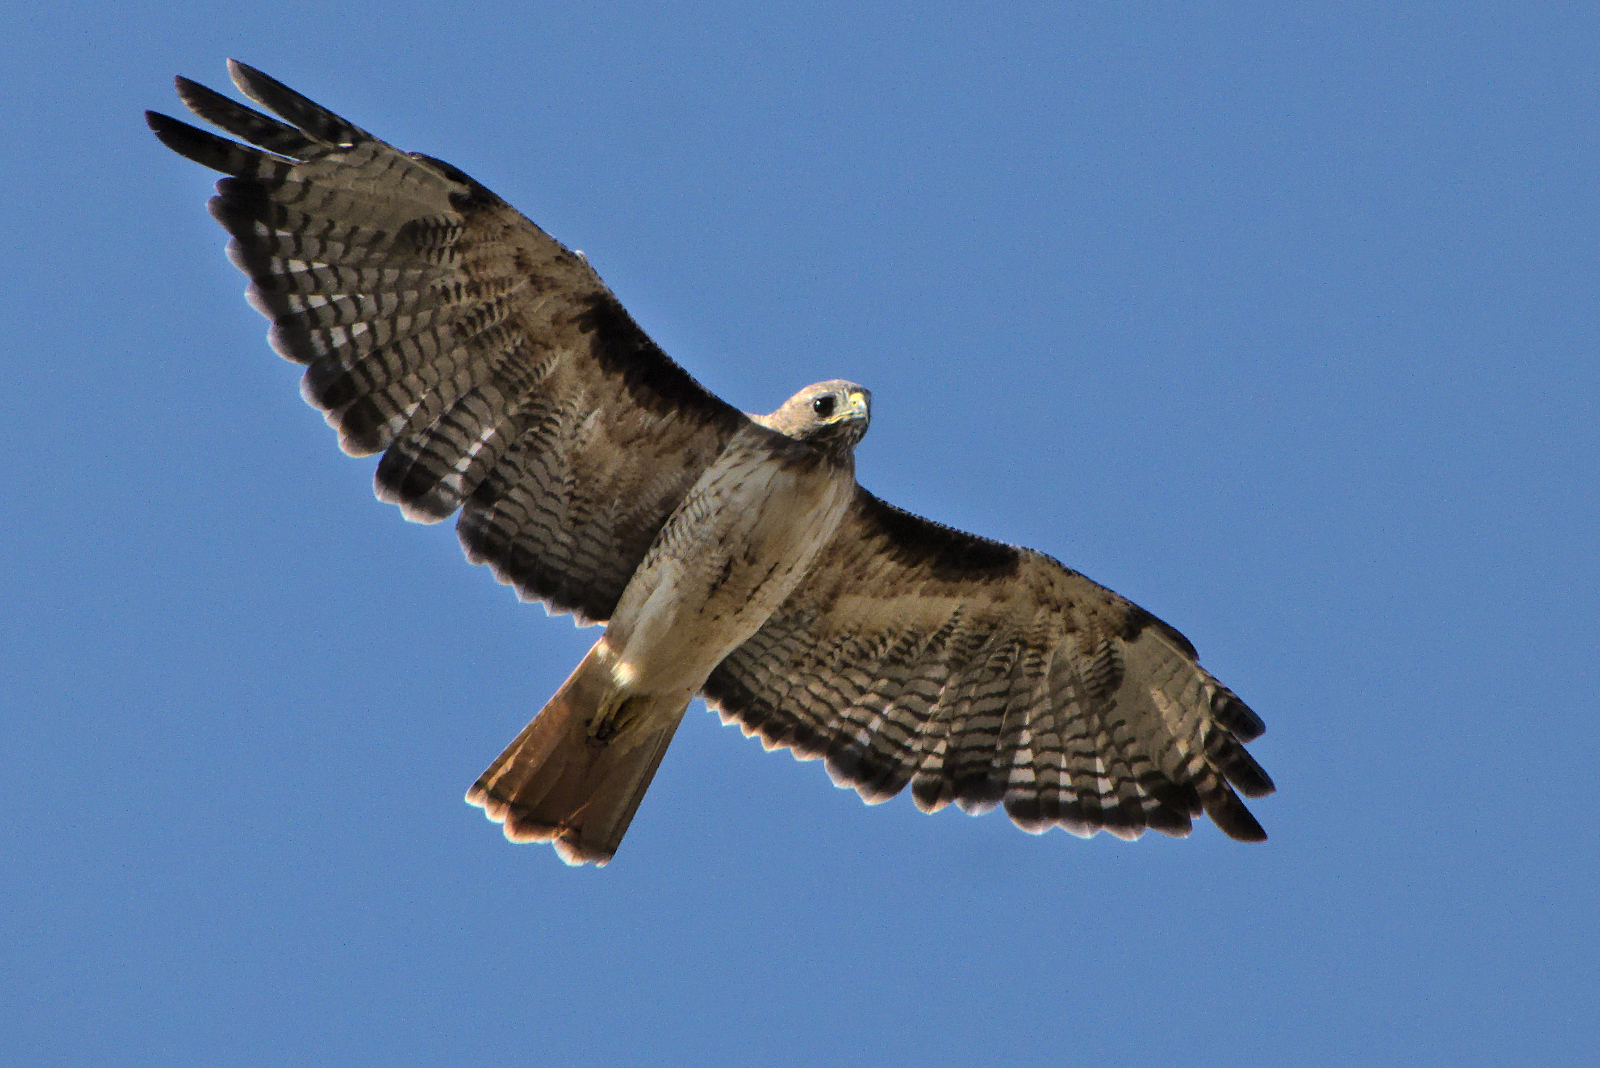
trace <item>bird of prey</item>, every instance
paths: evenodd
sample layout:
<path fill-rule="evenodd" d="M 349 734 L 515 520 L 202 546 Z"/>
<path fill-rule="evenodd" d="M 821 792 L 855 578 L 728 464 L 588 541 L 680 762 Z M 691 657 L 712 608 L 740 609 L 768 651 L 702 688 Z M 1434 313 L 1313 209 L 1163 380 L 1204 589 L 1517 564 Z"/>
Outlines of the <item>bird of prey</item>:
<path fill-rule="evenodd" d="M 148 112 L 154 134 L 176 153 L 224 174 L 210 203 L 279 354 L 306 367 L 301 388 L 352 456 L 379 454 L 375 493 L 414 521 L 434 523 L 455 514 L 464 551 L 524 597 L 606 630 L 560 689 L 467 793 L 513 841 L 548 840 L 569 864 L 611 860 L 690 702 L 696 695 L 765 744 L 824 761 L 832 780 L 876 804 L 909 787 L 920 809 L 1004 810 L 1020 828 L 1136 838 L 1147 828 L 1184 836 L 1202 811 L 1230 838 L 1258 842 L 1266 834 L 1236 795 L 1266 796 L 1274 785 L 1242 745 L 1262 733 L 1261 719 L 1198 664 L 1194 647 L 1170 625 L 1043 554 L 958 531 L 892 507 L 856 484 L 853 451 L 869 425 L 869 390 L 838 379 L 803 388 L 771 415 L 747 416 L 707 391 L 647 338 L 588 263 L 451 164 L 392 147 L 255 69 L 231 62 L 234 84 L 278 119 L 179 77 L 182 102 L 239 142 Z"/>

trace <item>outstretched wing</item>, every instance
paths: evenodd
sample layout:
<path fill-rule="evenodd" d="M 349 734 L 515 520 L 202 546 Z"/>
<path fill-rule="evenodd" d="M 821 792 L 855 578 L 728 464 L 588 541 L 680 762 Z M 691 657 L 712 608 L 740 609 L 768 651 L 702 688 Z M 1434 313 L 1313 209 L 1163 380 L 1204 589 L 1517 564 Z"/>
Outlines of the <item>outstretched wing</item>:
<path fill-rule="evenodd" d="M 854 505 L 812 572 L 771 619 L 717 668 L 703 690 L 710 704 L 770 748 L 788 746 L 799 759 L 823 758 L 835 783 L 854 787 L 870 804 L 891 798 L 909 783 L 919 808 L 932 812 L 952 802 L 971 813 L 1002 805 L 1019 826 L 1037 833 L 1055 824 L 1082 836 L 1103 828 L 1120 837 L 1135 838 L 1147 827 L 1182 836 L 1202 810 L 1231 838 L 1260 841 L 1266 834 L 1234 793 L 1260 797 L 1274 790 L 1271 781 L 1242 746 L 1264 730 L 1259 718 L 1197 664 L 1193 648 L 1179 633 L 1119 596 L 1039 553 L 978 538 L 900 511 L 859 488 Z"/>
<path fill-rule="evenodd" d="M 340 444 L 352 456 L 384 452 L 375 476 L 376 494 L 416 521 L 436 522 L 461 509 L 458 531 L 467 555 L 530 598 L 589 621 L 605 621 L 667 515 L 747 418 L 700 386 L 642 332 L 584 259 L 555 241 L 478 183 L 447 163 L 395 149 L 252 68 L 229 63 L 237 87 L 288 123 L 257 112 L 186 79 L 177 79 L 178 94 L 195 114 L 251 144 L 240 144 L 153 112 L 146 118 L 164 145 L 224 175 L 209 209 L 231 236 L 230 257 L 250 277 L 249 299 L 272 323 L 270 342 L 285 358 L 306 365 L 302 393 L 340 433 Z"/>

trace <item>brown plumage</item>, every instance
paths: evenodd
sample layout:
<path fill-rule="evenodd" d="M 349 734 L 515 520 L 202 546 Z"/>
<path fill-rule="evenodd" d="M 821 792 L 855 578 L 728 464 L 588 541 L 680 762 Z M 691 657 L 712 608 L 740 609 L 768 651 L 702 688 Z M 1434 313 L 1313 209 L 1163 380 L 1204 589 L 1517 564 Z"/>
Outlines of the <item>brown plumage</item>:
<path fill-rule="evenodd" d="M 919 807 L 984 811 L 1000 804 L 1021 827 L 1137 837 L 1146 827 L 1182 835 L 1201 811 L 1235 839 L 1266 837 L 1234 792 L 1262 797 L 1273 785 L 1243 747 L 1263 726 L 1240 700 L 1197 665 L 1194 648 L 1170 626 L 1046 556 L 941 526 L 889 506 L 855 484 L 853 450 L 868 426 L 870 395 L 842 380 L 805 388 L 771 416 L 748 417 L 707 392 L 648 339 L 587 264 L 459 170 L 433 158 L 400 152 L 251 68 L 232 64 L 235 84 L 283 122 L 180 78 L 177 91 L 192 111 L 248 145 L 149 112 L 150 127 L 174 151 L 225 174 L 210 210 L 232 237 L 229 256 L 251 278 L 250 301 L 272 321 L 272 346 L 306 368 L 302 389 L 353 456 L 380 453 L 375 492 L 415 521 L 436 522 L 456 513 L 464 550 L 527 598 L 608 628 L 568 681 L 468 793 L 515 840 L 552 840 L 566 861 L 603 863 L 613 855 L 690 701 L 696 694 L 765 743 L 825 761 L 833 780 L 879 802 L 909 786 Z"/>

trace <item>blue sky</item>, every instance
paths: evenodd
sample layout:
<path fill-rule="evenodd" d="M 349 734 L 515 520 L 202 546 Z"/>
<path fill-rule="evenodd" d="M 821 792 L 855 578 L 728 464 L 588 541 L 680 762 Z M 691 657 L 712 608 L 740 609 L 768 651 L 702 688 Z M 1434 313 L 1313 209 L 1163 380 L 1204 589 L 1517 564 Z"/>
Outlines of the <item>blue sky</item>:
<path fill-rule="evenodd" d="M 8 815 L 0 866 L 0 1059 L 33 1065 L 754 1064 L 1588 1064 L 1600 1007 L 1597 802 L 1600 210 L 1600 15 L 1584 4 L 842 5 L 757 13 L 747 4 L 311 5 L 230 10 L 183 3 L 16 7 L 6 14 L 3 178 L 4 450 L 0 772 Z M 228 55 L 256 65 L 399 146 L 448 158 L 589 258 L 647 330 L 703 383 L 745 410 L 768 411 L 803 383 L 841 375 L 874 390 L 874 427 L 858 453 L 860 479 L 884 498 L 944 522 L 1045 550 L 1174 623 L 1269 726 L 1252 749 L 1280 789 L 1253 807 L 1272 840 L 1242 847 L 1202 823 L 1188 840 L 1027 837 L 999 816 L 920 815 L 907 795 L 875 809 L 693 706 L 614 864 L 571 871 L 545 847 L 512 847 L 460 797 L 597 636 L 527 605 L 462 559 L 449 526 L 418 528 L 370 496 L 372 462 L 346 459 L 265 338 L 204 206 L 211 178 L 149 137 L 140 109 L 176 110 L 175 72 L 225 89 Z"/>

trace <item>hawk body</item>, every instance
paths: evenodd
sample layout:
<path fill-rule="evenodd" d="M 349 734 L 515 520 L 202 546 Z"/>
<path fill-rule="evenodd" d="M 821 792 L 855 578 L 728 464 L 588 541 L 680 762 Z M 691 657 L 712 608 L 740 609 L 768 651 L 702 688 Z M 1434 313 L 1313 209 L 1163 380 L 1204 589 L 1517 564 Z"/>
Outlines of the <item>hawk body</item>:
<path fill-rule="evenodd" d="M 878 803 L 908 787 L 921 808 L 1004 809 L 1023 829 L 1185 834 L 1202 811 L 1235 839 L 1266 837 L 1237 795 L 1265 796 L 1273 784 L 1242 746 L 1264 729 L 1253 712 L 1198 665 L 1194 649 L 1175 629 L 1047 556 L 951 529 L 891 507 L 856 484 L 852 451 L 869 424 L 869 393 L 843 380 L 807 386 L 769 416 L 747 416 L 707 392 L 648 339 L 587 263 L 449 163 L 397 150 L 251 68 L 232 64 L 236 84 L 281 121 L 180 78 L 178 92 L 192 110 L 245 144 L 151 113 L 150 126 L 172 150 L 225 174 L 211 203 L 279 353 L 307 367 L 301 387 L 353 455 L 379 454 L 375 492 L 417 522 L 457 515 L 464 551 L 524 596 L 607 629 L 565 684 L 467 794 L 515 840 L 550 840 L 568 862 L 607 862 L 620 842 L 690 701 L 699 693 L 728 721 L 804 759 L 823 759 L 833 780 Z"/>
<path fill-rule="evenodd" d="M 737 433 L 668 519 L 623 594 L 607 628 L 606 639 L 617 658 L 617 671 L 624 676 L 686 685 L 697 692 L 713 668 L 756 631 L 789 596 L 834 533 L 855 493 L 854 464 L 848 455 L 837 459 L 753 422 Z M 818 387 L 810 387 L 798 396 L 808 399 Z"/>
<path fill-rule="evenodd" d="M 563 858 L 604 863 L 614 853 L 682 715 L 715 666 L 761 627 L 807 573 L 815 557 L 830 541 L 856 491 L 851 456 L 752 421 L 736 433 L 666 521 L 625 590 L 601 638 L 573 676 L 469 792 L 468 799 L 504 825 L 512 840 L 553 840 Z M 844 420 L 866 424 L 865 390 L 837 381 L 806 388 L 774 416 L 807 409 L 819 396 L 837 400 Z M 794 433 L 831 428 L 802 420 L 791 427 Z"/>

